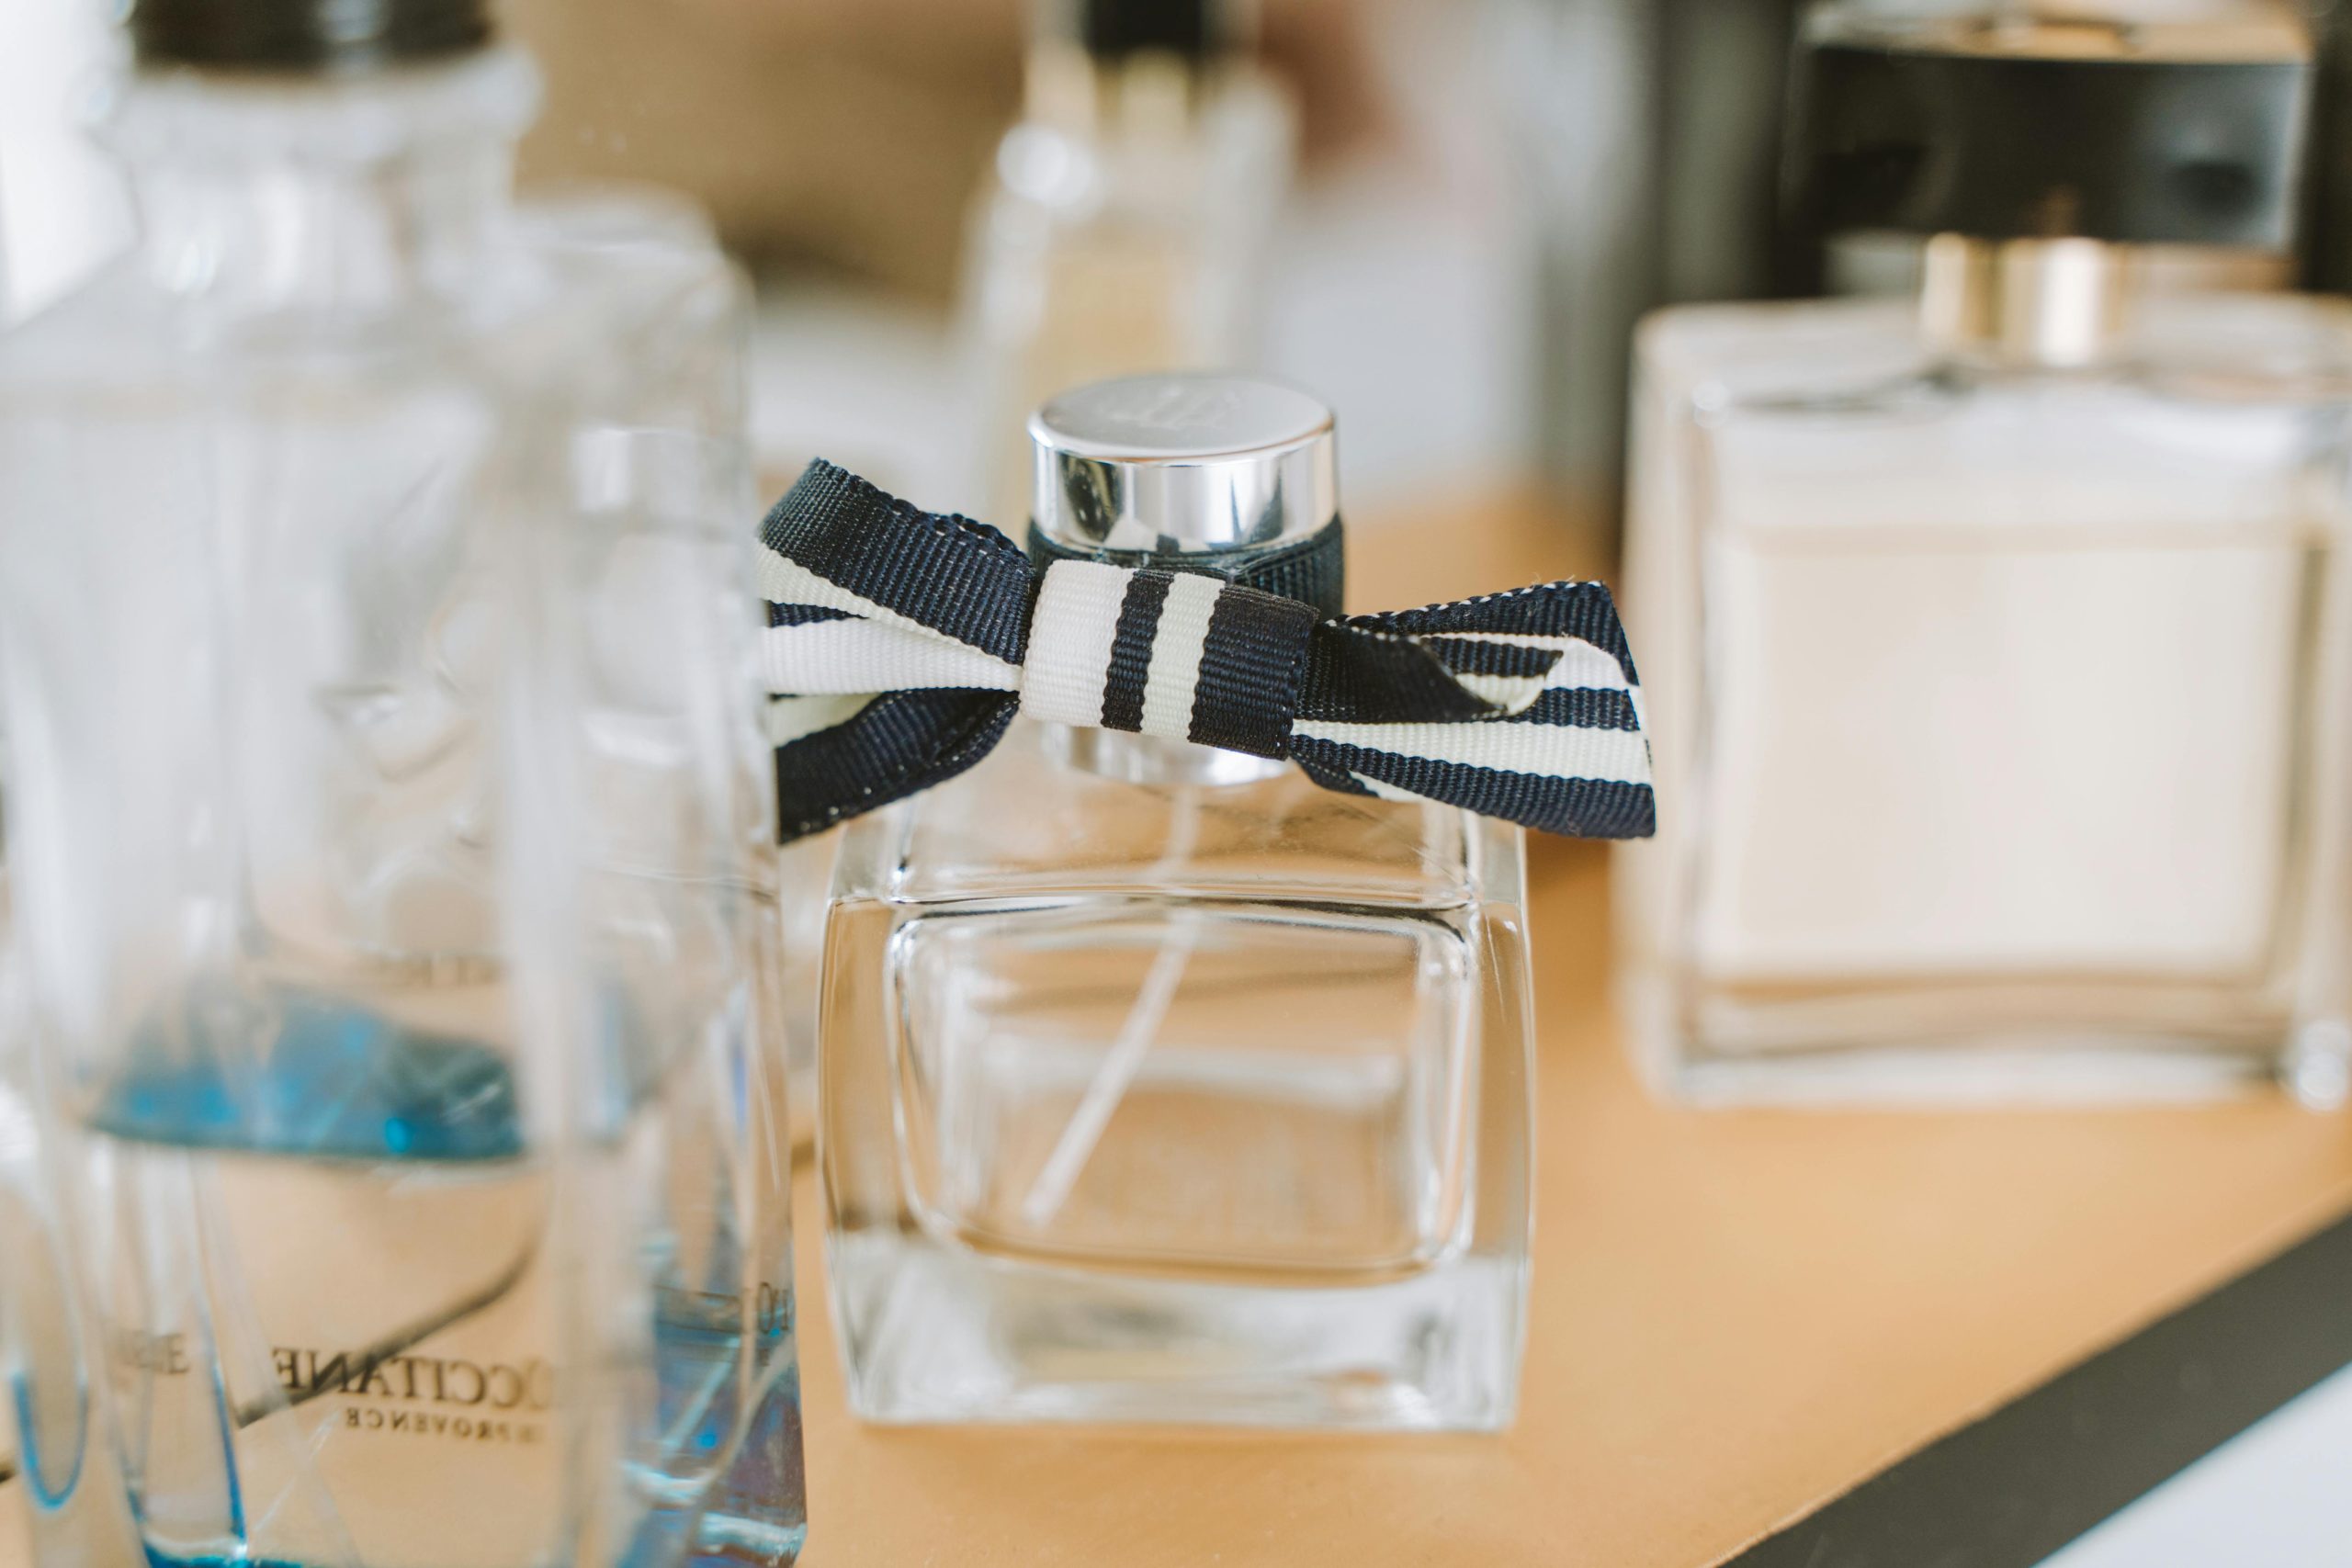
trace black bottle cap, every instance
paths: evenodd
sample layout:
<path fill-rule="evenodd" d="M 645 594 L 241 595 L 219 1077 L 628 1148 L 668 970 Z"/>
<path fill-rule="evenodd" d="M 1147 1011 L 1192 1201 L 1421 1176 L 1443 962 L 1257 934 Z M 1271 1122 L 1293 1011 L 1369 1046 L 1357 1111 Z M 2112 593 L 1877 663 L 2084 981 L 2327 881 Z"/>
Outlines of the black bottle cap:
<path fill-rule="evenodd" d="M 2120 243 L 2283 248 L 2291 242 L 2312 71 L 2308 40 L 2292 25 L 2215 27 L 2018 21 L 2013 17 L 1939 21 L 1897 30 L 1818 26 L 1802 46 L 1791 174 L 1800 207 L 1817 233 L 1878 231 L 1956 233 L 1989 240 L 2081 237 Z"/>
<path fill-rule="evenodd" d="M 232 71 L 341 71 L 430 61 L 478 51 L 493 39 L 489 0 L 135 0 L 128 22 L 137 57 L 141 65 L 177 65 Z"/>
<path fill-rule="evenodd" d="M 1134 54 L 1157 51 L 1193 60 L 1211 58 L 1227 49 L 1232 32 L 1228 0 L 1076 0 L 1076 34 L 1086 51 L 1099 59 L 1120 60 Z"/>

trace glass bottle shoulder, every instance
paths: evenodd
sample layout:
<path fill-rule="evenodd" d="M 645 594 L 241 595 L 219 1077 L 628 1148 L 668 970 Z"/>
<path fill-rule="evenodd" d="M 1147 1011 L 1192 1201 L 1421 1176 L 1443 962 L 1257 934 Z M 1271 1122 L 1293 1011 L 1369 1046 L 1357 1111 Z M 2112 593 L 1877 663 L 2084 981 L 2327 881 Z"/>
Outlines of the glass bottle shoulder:
<path fill-rule="evenodd" d="M 1292 161 L 1296 125 L 1289 101 L 1276 83 L 1254 71 L 1231 69 L 1198 85 L 1188 108 L 1180 96 L 1159 113 L 1129 114 L 1090 128 L 1031 117 L 1011 128 L 998 146 L 987 197 L 981 208 L 982 230 L 1131 224 L 1159 225 L 1182 230 L 1252 220 L 1279 199 Z"/>
<path fill-rule="evenodd" d="M 1944 358 L 1917 338 L 1905 303 L 1856 300 L 1667 311 L 1645 327 L 1640 350 L 1646 417 L 1675 435 L 1651 451 L 1686 476 L 1678 489 L 1713 523 L 1793 538 L 1851 528 L 1958 529 L 1990 538 L 2000 525 L 2213 533 L 2338 534 L 2345 525 L 2344 472 L 2352 446 L 2352 310 L 2336 301 L 2285 295 L 2177 297 L 2150 300 L 2130 343 L 2111 364 L 2086 369 L 2010 368 Z"/>
<path fill-rule="evenodd" d="M 523 209 L 503 242 L 481 253 L 462 284 L 389 297 L 339 298 L 331 288 L 260 300 L 243 288 L 173 275 L 171 255 L 141 249 L 117 259 L 57 303 L 0 338 L 0 418 L 72 413 L 150 418 L 217 411 L 224 399 L 269 400 L 277 392 L 326 417 L 352 392 L 406 395 L 422 386 L 477 387 L 507 401 L 537 392 L 578 402 L 644 379 L 647 365 L 695 353 L 728 353 L 741 325 L 742 284 L 712 240 L 656 226 L 659 213 L 605 204 Z"/>
<path fill-rule="evenodd" d="M 562 386 L 565 379 L 548 359 L 566 335 L 538 324 L 528 310 L 481 320 L 447 308 L 413 308 L 390 314 L 330 321 L 313 313 L 253 315 L 215 310 L 212 302 L 162 287 L 136 259 L 127 259 L 0 341 L 0 423 L 65 421 L 160 424 L 213 418 L 225 411 L 324 423 L 388 402 L 436 395 L 474 401 L 494 383 L 511 394 L 519 385 Z"/>
<path fill-rule="evenodd" d="M 1237 784 L 1139 783 L 1080 767 L 1067 758 L 1068 733 L 1020 719 L 988 760 L 953 781 L 850 826 L 835 886 L 838 897 L 923 903 L 1087 894 L 1156 895 L 1211 900 L 1311 902 L 1418 908 L 1453 908 L 1516 895 L 1518 830 L 1453 809 L 1322 790 L 1293 768 Z"/>
<path fill-rule="evenodd" d="M 2131 334 L 2110 365 L 2093 370 L 1962 370 L 1920 336 L 1915 304 L 1905 297 L 1678 306 L 1647 317 L 1637 334 L 1636 357 L 1646 385 L 1676 392 L 1709 412 L 1729 408 L 1771 412 L 1786 405 L 1845 406 L 1857 412 L 1898 403 L 1919 382 L 1932 378 L 1994 395 L 2040 385 L 2140 387 L 2212 400 L 2341 401 L 2352 400 L 2352 300 L 2289 293 L 2179 293 L 2150 297 L 2137 307 Z"/>
<path fill-rule="evenodd" d="M 570 191 L 526 203 L 520 211 L 521 245 L 542 281 L 543 303 L 533 322 L 549 340 L 534 363 L 562 376 L 571 399 L 635 427 L 700 432 L 731 439 L 741 431 L 746 416 L 742 356 L 750 310 L 750 283 L 721 248 L 700 209 L 658 189 L 616 186 Z"/>

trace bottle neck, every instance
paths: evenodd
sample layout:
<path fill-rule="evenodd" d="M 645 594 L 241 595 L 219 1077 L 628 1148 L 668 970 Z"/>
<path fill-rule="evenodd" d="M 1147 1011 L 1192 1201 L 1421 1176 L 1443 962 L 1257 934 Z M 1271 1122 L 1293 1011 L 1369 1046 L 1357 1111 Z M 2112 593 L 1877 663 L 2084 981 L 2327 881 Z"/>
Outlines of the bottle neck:
<path fill-rule="evenodd" d="M 1206 62 L 1168 51 L 1151 51 L 1114 58 L 1095 55 L 1071 39 L 1046 39 L 1032 47 L 1025 73 L 1025 116 L 1031 122 L 1108 143 L 1178 143 L 1191 135 L 1211 89 L 1216 68 Z"/>
<path fill-rule="evenodd" d="M 481 289 L 509 232 L 515 143 L 537 110 L 537 76 L 520 53 L 492 51 L 444 64 L 397 69 L 360 77 L 291 77 L 189 71 L 137 73 L 125 80 L 100 130 L 128 167 L 141 219 L 142 257 L 159 288 L 238 310 L 380 310 L 422 297 L 458 298 Z"/>
<path fill-rule="evenodd" d="M 1955 355 L 2018 367 L 2077 369 L 2112 359 L 2131 326 L 2140 289 L 2140 258 L 2134 247 L 2083 238 L 1989 242 L 1948 232 L 1928 239 L 1923 256 L 1920 321 L 1928 342 Z"/>

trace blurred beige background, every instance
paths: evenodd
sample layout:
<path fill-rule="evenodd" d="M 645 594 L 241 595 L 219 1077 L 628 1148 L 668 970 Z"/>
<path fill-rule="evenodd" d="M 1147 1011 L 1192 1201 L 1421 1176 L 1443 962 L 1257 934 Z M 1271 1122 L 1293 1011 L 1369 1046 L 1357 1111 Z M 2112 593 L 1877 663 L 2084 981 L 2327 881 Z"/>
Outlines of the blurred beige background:
<path fill-rule="evenodd" d="M 757 260 L 820 264 L 944 302 L 952 292 L 965 210 L 1004 128 L 1018 111 L 1027 0 L 509 0 L 510 23 L 547 67 L 549 90 L 547 116 L 526 149 L 526 177 L 621 177 L 679 186 L 707 203 L 732 245 Z M 1371 43 L 1384 10 L 1476 10 L 1458 0 L 1269 0 L 1260 19 L 1266 55 L 1300 92 L 1308 158 L 1317 164 L 1397 152 L 1401 131 Z"/>

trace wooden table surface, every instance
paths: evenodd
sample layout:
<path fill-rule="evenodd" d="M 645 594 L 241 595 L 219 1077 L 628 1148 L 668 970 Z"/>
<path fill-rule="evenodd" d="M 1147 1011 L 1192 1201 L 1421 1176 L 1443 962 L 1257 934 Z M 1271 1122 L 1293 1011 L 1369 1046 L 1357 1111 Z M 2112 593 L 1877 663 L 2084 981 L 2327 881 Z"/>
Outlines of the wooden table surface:
<path fill-rule="evenodd" d="M 848 1417 L 822 1285 L 820 1194 L 804 1164 L 797 1206 L 813 1568 L 1244 1565 L 1544 1564 L 1550 1568 L 1698 1568 L 1713 1563 L 1904 1454 L 2352 1207 L 2352 1121 L 2261 1100 L 2215 1108 L 1956 1115 L 1690 1111 L 1652 1103 L 1634 1081 L 1607 999 L 1606 852 L 1547 840 L 1532 858 L 1539 1043 L 1536 1269 L 1521 1418 L 1508 1436 L 1381 1438 L 1060 1428 L 876 1429 Z M 1500 501 L 1463 514 L 1375 519 L 1356 530 L 1353 600 L 1362 607 L 1396 607 L 1577 571 L 1575 536 L 1529 507 Z"/>
<path fill-rule="evenodd" d="M 1594 846 L 1543 841 L 1531 862 L 1540 1032 L 1538 1214 L 1532 1318 L 1520 1424 L 1502 1438 L 1342 1438 L 1080 1429 L 882 1430 L 848 1417 L 823 1290 L 820 1197 L 804 1163 L 797 1199 L 812 1529 L 809 1568 L 906 1568 L 1452 1564 L 1693 1568 L 1713 1563 L 1894 1459 L 2352 1207 L 2352 1118 L 2312 1116 L 2268 1100 L 2203 1110 L 1955 1115 L 1688 1111 L 1651 1103 L 1633 1080 L 1607 1001 L 1606 853 Z M 1461 514 L 1374 520 L 1356 532 L 1356 601 L 1365 607 L 1412 604 L 1576 571 L 1574 536 L 1532 508 L 1498 501 Z M 9 1488 L 0 1488 L 0 1561 L 16 1540 Z"/>

